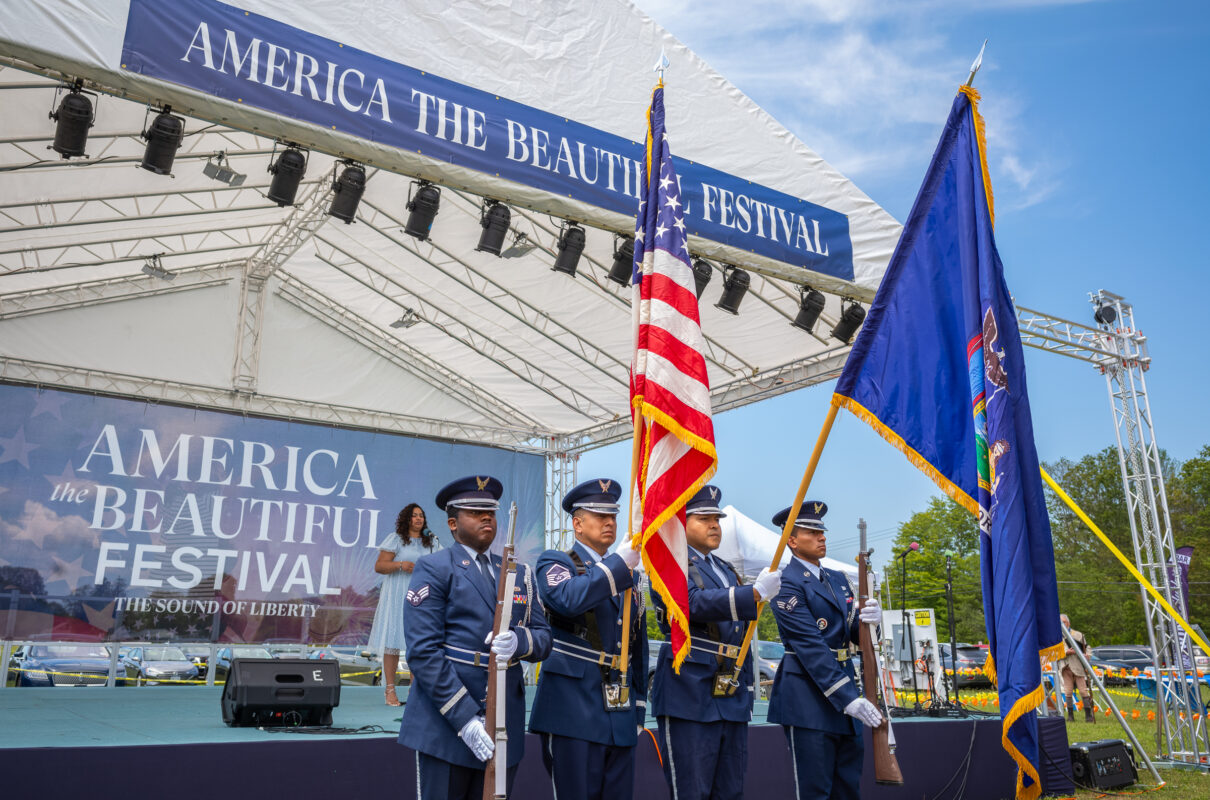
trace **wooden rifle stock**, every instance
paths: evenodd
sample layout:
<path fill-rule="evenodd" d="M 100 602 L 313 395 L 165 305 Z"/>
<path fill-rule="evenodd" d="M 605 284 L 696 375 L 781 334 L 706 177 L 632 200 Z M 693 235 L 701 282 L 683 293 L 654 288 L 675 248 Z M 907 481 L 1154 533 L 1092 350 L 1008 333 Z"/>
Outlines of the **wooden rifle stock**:
<path fill-rule="evenodd" d="M 881 784 L 902 785 L 904 781 L 894 752 L 890 744 L 889 718 L 885 716 L 879 726 L 871 730 L 876 783 Z M 889 710 L 878 699 L 879 667 L 872 640 L 871 626 L 865 623 L 859 623 L 859 640 L 862 663 L 862 679 L 865 698 L 885 713 Z M 861 548 L 858 557 L 859 583 L 859 611 L 869 597 L 869 582 L 868 553 L 865 547 L 863 522 Z"/>
<path fill-rule="evenodd" d="M 487 667 L 487 689 L 485 703 L 485 728 L 497 745 L 491 758 L 485 763 L 482 800 L 504 800 L 507 796 L 505 777 L 507 770 L 507 719 L 505 703 L 506 694 L 505 687 L 508 665 L 498 665 L 489 648 L 489 659 Z M 503 550 L 501 568 L 498 578 L 497 597 L 492 627 L 493 634 L 498 635 L 509 630 L 512 616 L 512 596 L 515 585 L 516 563 L 514 556 L 514 536 L 517 508 L 514 502 L 511 506 L 505 546 Z M 504 764 L 498 766 L 498 760 L 504 758 Z"/>

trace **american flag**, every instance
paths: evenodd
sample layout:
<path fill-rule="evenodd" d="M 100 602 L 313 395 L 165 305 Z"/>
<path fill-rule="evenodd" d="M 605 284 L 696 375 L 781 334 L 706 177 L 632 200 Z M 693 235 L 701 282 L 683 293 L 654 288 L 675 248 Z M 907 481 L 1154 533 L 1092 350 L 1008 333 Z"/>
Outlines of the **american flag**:
<path fill-rule="evenodd" d="M 710 393 L 694 278 L 690 262 L 679 185 L 664 127 L 663 83 L 655 87 L 648 116 L 643 196 L 640 201 L 635 236 L 632 309 L 635 349 L 631 372 L 631 407 L 638 445 L 637 474 L 633 477 L 638 503 L 631 503 L 632 529 L 638 532 L 643 561 L 653 589 L 661 596 L 669 617 L 674 664 L 677 669 L 689 651 L 686 541 L 684 504 L 715 474 L 717 462 L 711 414 Z"/>

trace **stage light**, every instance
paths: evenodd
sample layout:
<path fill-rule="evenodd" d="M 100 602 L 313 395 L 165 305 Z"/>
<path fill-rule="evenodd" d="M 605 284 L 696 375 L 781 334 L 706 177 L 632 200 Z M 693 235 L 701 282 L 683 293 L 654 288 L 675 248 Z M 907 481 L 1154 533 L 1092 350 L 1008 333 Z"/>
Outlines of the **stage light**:
<path fill-rule="evenodd" d="M 410 184 L 415 188 L 415 192 L 409 198 L 405 208 L 410 212 L 405 228 L 405 233 L 424 242 L 428 239 L 434 219 L 439 210 L 440 200 L 440 189 L 427 180 L 420 180 Z"/>
<path fill-rule="evenodd" d="M 634 266 L 634 241 L 631 236 L 615 236 L 615 247 L 612 267 L 608 275 L 609 279 L 622 286 L 630 286 L 633 280 Z"/>
<path fill-rule="evenodd" d="M 713 269 L 711 264 L 703 259 L 693 259 L 692 265 L 692 269 L 694 276 L 696 297 L 700 300 L 701 296 L 712 278 Z"/>
<path fill-rule="evenodd" d="M 577 271 L 578 263 L 585 246 L 586 238 L 584 229 L 576 223 L 568 221 L 563 227 L 558 242 L 556 259 L 552 270 L 574 277 Z"/>
<path fill-rule="evenodd" d="M 825 307 L 825 297 L 823 293 L 805 285 L 800 288 L 800 306 L 798 314 L 791 324 L 795 327 L 811 333 Z"/>
<path fill-rule="evenodd" d="M 416 311 L 410 308 L 406 308 L 403 316 L 394 322 L 390 323 L 390 327 L 397 329 L 404 329 L 409 328 L 420 322 L 421 320 Z"/>
<path fill-rule="evenodd" d="M 1112 306 L 1108 305 L 1098 304 L 1094 314 L 1094 318 L 1097 323 L 1106 326 L 1112 325 L 1116 320 L 1117 316 L 1116 309 Z"/>
<path fill-rule="evenodd" d="M 517 232 L 511 245 L 500 253 L 502 258 L 515 258 L 523 256 L 538 247 L 534 242 L 530 241 L 527 235 L 523 232 Z"/>
<path fill-rule="evenodd" d="M 179 148 L 183 139 L 185 123 L 184 117 L 171 114 L 171 106 L 166 105 L 140 135 L 147 143 L 141 164 L 142 168 L 160 175 L 170 175 L 176 152 Z"/>
<path fill-rule="evenodd" d="M 162 280 L 171 281 L 175 278 L 175 274 L 165 269 L 161 264 L 161 254 L 154 254 L 147 259 L 142 268 L 141 271 L 149 276 L 158 278 Z"/>
<path fill-rule="evenodd" d="M 86 157 L 85 149 L 87 142 L 89 129 L 93 126 L 95 119 L 93 105 L 86 95 L 97 95 L 82 91 L 82 80 L 77 80 L 60 103 L 57 110 L 50 112 L 49 118 L 56 121 L 55 137 L 51 148 L 65 159 L 76 157 Z"/>
<path fill-rule="evenodd" d="M 840 320 L 831 332 L 831 337 L 846 344 L 850 343 L 854 335 L 864 320 L 866 315 L 865 309 L 853 300 L 849 305 L 843 308 Z"/>
<path fill-rule="evenodd" d="M 305 173 L 308 161 L 307 157 L 297 145 L 290 143 L 277 160 L 268 167 L 268 171 L 274 176 L 267 194 L 268 199 L 280 207 L 293 206 L 299 185 Z"/>
<path fill-rule="evenodd" d="M 511 220 L 511 212 L 508 206 L 496 200 L 486 199 L 483 204 L 481 211 L 480 225 L 483 229 L 476 251 L 486 252 L 500 257 L 504 240 L 507 234 Z"/>
<path fill-rule="evenodd" d="M 715 306 L 734 315 L 738 315 L 739 307 L 749 287 L 751 280 L 750 275 L 742 269 L 734 267 L 724 267 L 725 272 L 722 297 Z"/>
<path fill-rule="evenodd" d="M 231 186 L 241 186 L 246 179 L 246 175 L 235 171 L 231 168 L 224 151 L 220 151 L 209 158 L 203 168 L 204 175 Z"/>
<path fill-rule="evenodd" d="M 365 190 L 366 178 L 365 170 L 363 166 L 351 160 L 346 160 L 344 168 L 339 177 L 333 184 L 333 197 L 328 214 L 350 224 L 354 221 L 359 204 Z"/>

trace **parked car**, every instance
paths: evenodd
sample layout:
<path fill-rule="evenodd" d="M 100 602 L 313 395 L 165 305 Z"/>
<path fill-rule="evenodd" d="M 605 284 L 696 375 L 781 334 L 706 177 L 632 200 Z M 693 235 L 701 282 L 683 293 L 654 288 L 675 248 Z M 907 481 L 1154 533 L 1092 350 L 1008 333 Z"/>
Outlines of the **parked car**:
<path fill-rule="evenodd" d="M 198 672 L 199 678 L 203 678 L 207 675 L 210 650 L 210 645 L 190 645 L 181 645 L 182 650 L 193 665 L 197 668 Z"/>
<path fill-rule="evenodd" d="M 1122 662 L 1115 662 L 1105 661 L 1094 655 L 1090 655 L 1087 660 L 1107 686 L 1113 686 L 1134 685 L 1134 677 L 1124 677 L 1122 672 L 1132 673 L 1134 668 L 1129 666 Z"/>
<path fill-rule="evenodd" d="M 757 661 L 759 671 L 759 681 L 756 692 L 757 696 L 762 699 L 768 699 L 771 693 L 773 680 L 785 654 L 785 648 L 783 643 L 763 640 L 758 642 Z"/>
<path fill-rule="evenodd" d="M 1153 655 L 1150 647 L 1139 645 L 1104 645 L 1091 648 L 1091 654 L 1099 661 L 1114 665 L 1118 668 L 1124 667 L 1131 670 L 1137 668 L 1141 671 L 1153 666 Z"/>
<path fill-rule="evenodd" d="M 357 652 L 352 653 L 346 652 L 346 648 L 338 648 L 329 646 L 311 649 L 307 655 L 308 659 L 336 660 L 339 665 L 342 684 L 380 685 L 382 677 L 382 668 L 380 663 Z M 407 680 L 410 682 L 410 672 Z M 289 657 L 286 653 L 283 657 Z"/>
<path fill-rule="evenodd" d="M 198 670 L 179 647 L 162 645 L 133 646 L 120 664 L 124 667 L 125 675 L 123 685 L 157 685 L 168 682 L 176 683 L 181 681 L 194 680 L 198 678 Z"/>
<path fill-rule="evenodd" d="M 266 647 L 257 645 L 239 645 L 220 648 L 215 654 L 215 683 L 226 682 L 231 667 L 232 661 L 239 658 L 252 658 L 269 659 L 274 657 Z"/>
<path fill-rule="evenodd" d="M 65 644 L 39 644 L 19 647 L 10 656 L 8 685 L 27 687 L 102 686 L 107 682 L 110 665 L 110 651 L 106 647 L 99 645 Z"/>
<path fill-rule="evenodd" d="M 978 646 L 959 642 L 957 646 L 957 670 L 955 676 L 955 686 L 959 688 L 970 686 L 991 686 L 991 681 L 982 670 L 986 659 L 986 651 Z M 939 659 L 943 670 L 954 670 L 950 644 L 946 642 L 939 645 Z"/>

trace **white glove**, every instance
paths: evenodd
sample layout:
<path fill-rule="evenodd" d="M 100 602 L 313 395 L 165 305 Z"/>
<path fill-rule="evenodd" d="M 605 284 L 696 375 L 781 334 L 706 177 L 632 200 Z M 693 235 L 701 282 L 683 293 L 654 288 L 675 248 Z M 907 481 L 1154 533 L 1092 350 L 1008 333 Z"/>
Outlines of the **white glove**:
<path fill-rule="evenodd" d="M 762 601 L 766 600 L 778 594 L 780 590 L 781 580 L 781 571 L 764 568 L 760 573 L 754 583 L 754 587 Z"/>
<path fill-rule="evenodd" d="M 485 728 L 483 718 L 475 717 L 466 723 L 459 732 L 459 736 L 478 760 L 485 762 L 490 759 L 494 751 L 495 745 Z"/>
<path fill-rule="evenodd" d="M 490 643 L 492 653 L 496 655 L 497 660 L 503 662 L 508 662 L 517 649 L 518 640 L 516 634 L 510 630 L 504 633 L 494 637 L 489 633 L 485 640 L 485 645 Z"/>
<path fill-rule="evenodd" d="M 615 552 L 617 555 L 621 556 L 628 569 L 634 570 L 641 560 L 641 556 L 639 552 L 632 547 L 629 537 L 625 537 L 618 546 Z"/>
<path fill-rule="evenodd" d="M 848 704 L 844 709 L 844 713 L 858 720 L 867 726 L 872 728 L 877 727 L 882 723 L 882 715 L 875 705 L 864 698 L 859 697 Z"/>
<path fill-rule="evenodd" d="M 869 598 L 859 612 L 859 618 L 862 623 L 876 624 L 880 624 L 882 620 L 882 610 L 879 603 L 876 599 Z"/>

